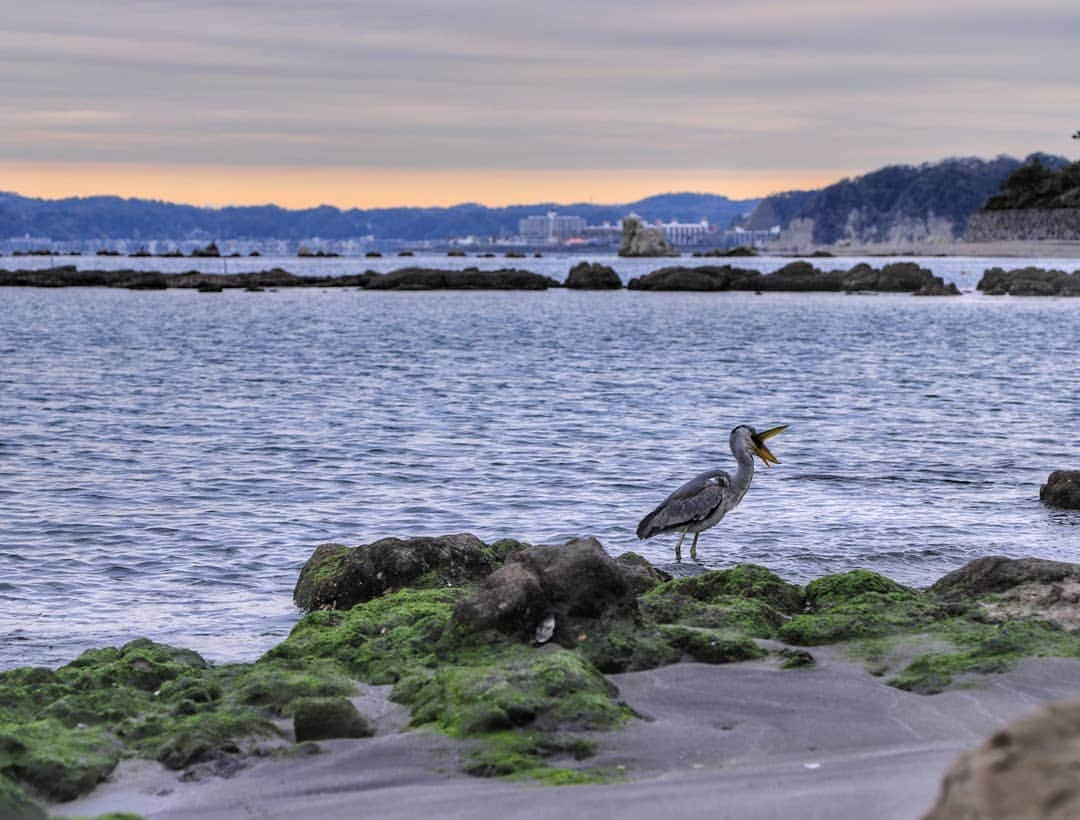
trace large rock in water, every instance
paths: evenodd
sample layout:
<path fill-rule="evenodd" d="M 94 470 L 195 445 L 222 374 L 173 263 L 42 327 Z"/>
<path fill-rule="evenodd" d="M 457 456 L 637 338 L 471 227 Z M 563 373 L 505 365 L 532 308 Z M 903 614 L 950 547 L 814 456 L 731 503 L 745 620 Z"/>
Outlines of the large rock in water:
<path fill-rule="evenodd" d="M 622 219 L 622 238 L 618 255 L 624 257 L 645 257 L 678 256 L 678 251 L 666 241 L 660 228 L 648 227 L 637 217 L 630 216 Z"/>
<path fill-rule="evenodd" d="M 1048 704 L 1033 714 L 1016 721 L 994 734 L 981 746 L 958 759 L 945 775 L 939 800 L 922 820 L 1065 820 L 1080 817 L 1080 697 Z"/>
<path fill-rule="evenodd" d="M 1051 473 L 1046 484 L 1040 488 L 1040 498 L 1046 505 L 1067 509 L 1080 509 L 1080 471 L 1057 470 Z"/>
<path fill-rule="evenodd" d="M 643 586 L 639 566 L 632 559 L 622 562 L 612 558 L 595 538 L 578 538 L 559 546 L 534 546 L 510 553 L 504 566 L 488 577 L 481 592 L 476 596 L 459 604 L 455 611 L 455 620 L 478 629 L 492 627 L 527 638 L 535 637 L 546 620 L 553 619 L 553 635 L 561 641 L 572 641 L 576 631 L 573 625 L 580 619 L 597 619 L 635 612 L 636 594 Z"/>
<path fill-rule="evenodd" d="M 499 565 L 506 552 L 520 546 L 519 542 L 505 541 L 489 546 L 471 534 L 457 534 L 438 537 L 422 537 L 405 539 L 387 538 L 354 549 L 336 543 L 320 545 L 302 568 L 293 593 L 295 605 L 306 610 L 325 608 L 347 609 L 358 603 L 372 599 L 388 591 L 408 586 L 424 586 L 425 575 L 429 586 L 445 586 L 483 579 Z"/>
<path fill-rule="evenodd" d="M 609 266 L 582 261 L 570 269 L 564 287 L 571 289 L 618 289 L 622 287 L 622 282 L 615 270 Z"/>
<path fill-rule="evenodd" d="M 542 290 L 560 285 L 556 280 L 533 272 L 517 269 L 481 270 L 471 267 L 460 270 L 449 270 L 409 267 L 396 270 L 382 275 L 370 273 L 364 287 L 374 290 L 482 289 L 501 290 Z"/>
<path fill-rule="evenodd" d="M 745 289 L 755 289 L 751 284 L 763 278 L 758 272 L 734 267 L 729 265 L 715 266 L 706 265 L 693 267 L 675 266 L 662 268 L 640 277 L 631 278 L 627 286 L 631 290 L 682 291 L 722 291 L 731 289 L 737 283 L 747 282 L 752 283 Z"/>
<path fill-rule="evenodd" d="M 1069 274 L 1063 271 L 1028 267 L 1006 271 L 998 266 L 985 271 L 976 287 L 988 295 L 1041 296 L 1080 296 L 1080 270 Z"/>

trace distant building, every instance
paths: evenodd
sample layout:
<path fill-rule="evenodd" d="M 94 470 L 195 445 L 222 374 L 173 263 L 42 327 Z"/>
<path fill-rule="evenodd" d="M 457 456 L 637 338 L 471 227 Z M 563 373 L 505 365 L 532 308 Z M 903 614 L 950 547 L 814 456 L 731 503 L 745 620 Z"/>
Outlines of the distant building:
<path fill-rule="evenodd" d="M 656 227 L 661 228 L 665 239 L 672 244 L 678 246 L 699 245 L 706 241 L 712 232 L 707 219 L 703 219 L 698 223 L 682 223 L 675 221 L 664 223 L 657 223 Z"/>
<path fill-rule="evenodd" d="M 580 237 L 585 233 L 586 223 L 582 217 L 572 216 L 560 216 L 554 210 L 543 216 L 530 216 L 519 220 L 518 233 L 525 242 L 532 244 L 556 244 Z"/>

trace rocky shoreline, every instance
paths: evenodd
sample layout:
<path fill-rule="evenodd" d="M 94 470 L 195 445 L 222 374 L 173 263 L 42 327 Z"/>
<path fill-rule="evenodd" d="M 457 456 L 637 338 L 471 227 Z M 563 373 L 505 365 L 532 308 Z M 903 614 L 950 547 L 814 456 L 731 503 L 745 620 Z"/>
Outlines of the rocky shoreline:
<path fill-rule="evenodd" d="M 22 668 L 0 672 L 0 817 L 45 817 L 33 801 L 69 801 L 93 790 L 125 759 L 153 759 L 185 781 L 231 776 L 256 760 L 288 761 L 319 753 L 319 743 L 332 738 L 366 738 L 375 732 L 378 716 L 357 708 L 357 687 L 386 687 L 411 726 L 424 728 L 455 743 L 451 767 L 477 777 L 525 779 L 555 785 L 621 783 L 635 772 L 593 762 L 603 737 L 641 721 L 610 676 L 690 662 L 706 666 L 764 663 L 781 676 L 816 667 L 820 652 L 841 652 L 862 667 L 860 686 L 927 697 L 971 686 L 1033 657 L 1080 658 L 1080 565 L 1035 559 L 982 558 L 946 576 L 926 590 L 908 588 L 866 569 L 825 576 L 804 586 L 788 583 L 764 567 L 749 564 L 677 578 L 630 552 L 613 559 L 595 539 L 577 539 L 558 546 L 533 546 L 508 539 L 487 544 L 468 534 L 437 538 L 384 539 L 358 548 L 328 543 L 317 548 L 300 573 L 293 598 L 306 613 L 287 638 L 254 663 L 213 666 L 193 652 L 140 639 L 121 647 L 90 650 L 60 669 Z"/>

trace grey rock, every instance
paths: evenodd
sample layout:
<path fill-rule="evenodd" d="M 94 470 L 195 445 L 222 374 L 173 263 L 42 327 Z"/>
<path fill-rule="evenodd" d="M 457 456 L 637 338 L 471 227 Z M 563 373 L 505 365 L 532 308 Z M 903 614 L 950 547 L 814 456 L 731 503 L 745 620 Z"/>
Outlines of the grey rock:
<path fill-rule="evenodd" d="M 618 255 L 624 257 L 644 257 L 679 256 L 678 251 L 667 242 L 659 228 L 646 226 L 638 217 L 628 216 L 622 220 L 622 238 Z"/>
<path fill-rule="evenodd" d="M 946 773 L 938 801 L 922 820 L 1063 820 L 1080 817 L 1080 780 L 1077 776 L 1077 762 L 1080 757 L 1080 697 L 1048 703 L 1031 715 L 1017 720 L 995 733 L 979 747 L 961 756 Z"/>
<path fill-rule="evenodd" d="M 1080 509 L 1080 471 L 1058 470 L 1050 474 L 1046 483 L 1040 487 L 1040 499 L 1049 506 L 1067 509 Z"/>
<path fill-rule="evenodd" d="M 622 282 L 615 270 L 609 266 L 582 261 L 570 269 L 564 287 L 572 289 L 618 289 L 622 287 Z"/>
<path fill-rule="evenodd" d="M 1051 584 L 1072 576 L 1080 576 L 1080 564 L 1075 564 L 1035 558 L 1012 559 L 1000 556 L 988 556 L 973 560 L 959 569 L 945 575 L 930 587 L 931 591 L 940 594 L 957 592 L 971 596 L 1002 592 L 1018 585 L 1033 582 Z"/>
<path fill-rule="evenodd" d="M 446 270 L 427 268 L 407 267 L 384 274 L 369 274 L 364 287 L 373 290 L 428 290 L 451 289 L 526 290 L 542 290 L 560 285 L 555 279 L 528 271 L 516 269 L 504 269 L 485 271 L 472 267 L 461 270 Z"/>

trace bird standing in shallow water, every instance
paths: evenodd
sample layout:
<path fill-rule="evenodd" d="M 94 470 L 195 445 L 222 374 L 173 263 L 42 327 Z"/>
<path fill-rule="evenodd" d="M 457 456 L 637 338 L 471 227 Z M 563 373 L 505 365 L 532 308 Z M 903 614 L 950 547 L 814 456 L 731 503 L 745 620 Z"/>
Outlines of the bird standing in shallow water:
<path fill-rule="evenodd" d="M 687 532 L 694 532 L 690 553 L 691 559 L 697 560 L 696 547 L 700 533 L 718 523 L 726 513 L 739 504 L 749 487 L 754 474 L 754 455 L 758 456 L 767 465 L 780 462 L 765 445 L 765 440 L 786 430 L 789 425 L 782 425 L 759 433 L 747 424 L 733 428 L 729 438 L 730 448 L 737 462 L 737 470 L 734 477 L 724 470 L 715 470 L 703 472 L 673 492 L 660 505 L 641 520 L 635 532 L 640 539 L 647 539 L 660 534 L 681 531 L 675 550 L 675 561 L 681 561 L 681 546 Z"/>

